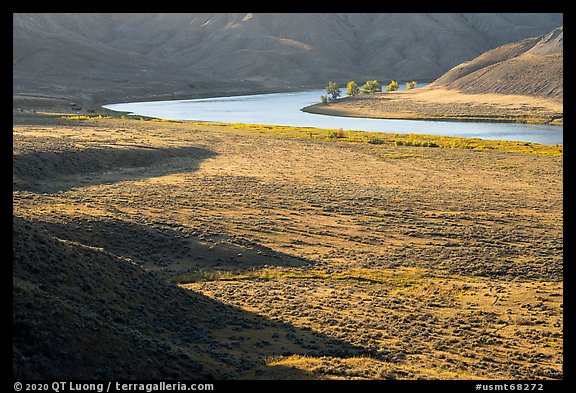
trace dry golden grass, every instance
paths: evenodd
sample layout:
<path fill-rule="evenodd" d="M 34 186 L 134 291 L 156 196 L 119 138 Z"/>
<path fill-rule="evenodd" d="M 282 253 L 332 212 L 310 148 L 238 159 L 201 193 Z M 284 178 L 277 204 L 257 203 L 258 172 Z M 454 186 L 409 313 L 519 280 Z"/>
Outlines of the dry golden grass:
<path fill-rule="evenodd" d="M 439 148 L 394 145 L 395 136 L 381 136 L 386 143 L 364 143 L 365 133 L 327 140 L 325 130 L 118 119 L 63 120 L 34 118 L 14 125 L 14 215 L 40 223 L 57 237 L 125 257 L 226 305 L 252 313 L 283 328 L 281 334 L 267 328 L 219 326 L 212 334 L 231 348 L 226 353 L 238 361 L 227 366 L 227 373 L 235 378 L 436 379 L 562 379 L 563 166 L 561 154 L 527 154 L 544 147 L 534 144 L 529 152 L 511 152 L 504 142 L 499 149 Z M 243 356 L 261 364 L 248 370 L 239 366 Z M 304 341 L 290 329 L 307 333 Z M 113 166 L 101 164 L 103 156 L 110 160 Z M 241 353 L 254 344 L 254 353 Z M 315 340 L 316 335 L 331 339 Z"/>
<path fill-rule="evenodd" d="M 399 379 L 513 379 L 521 376 L 537 379 L 556 378 L 560 375 L 561 351 L 563 340 L 559 328 L 562 324 L 562 283 L 553 282 L 505 283 L 487 279 L 458 276 L 439 277 L 429 276 L 422 270 L 416 280 L 413 271 L 395 271 L 396 280 L 390 281 L 375 281 L 310 277 L 304 270 L 298 278 L 299 269 L 292 269 L 289 279 L 283 276 L 258 280 L 219 280 L 183 285 L 220 300 L 297 327 L 329 335 L 356 346 L 367 348 L 371 356 L 362 359 L 333 356 L 291 356 L 275 358 L 268 361 L 268 366 L 287 366 L 322 378 Z M 407 274 L 403 279 L 410 284 L 398 285 L 397 278 Z"/>
<path fill-rule="evenodd" d="M 316 104 L 303 109 L 310 112 L 341 116 L 410 119 L 433 119 L 483 121 L 507 121 L 527 123 L 539 123 L 562 124 L 563 120 L 563 104 L 562 100 L 520 95 L 508 95 L 491 93 L 483 94 L 469 94 L 437 87 L 425 87 L 419 89 L 389 93 L 380 93 L 365 95 L 361 95 L 336 101 L 328 105 Z"/>

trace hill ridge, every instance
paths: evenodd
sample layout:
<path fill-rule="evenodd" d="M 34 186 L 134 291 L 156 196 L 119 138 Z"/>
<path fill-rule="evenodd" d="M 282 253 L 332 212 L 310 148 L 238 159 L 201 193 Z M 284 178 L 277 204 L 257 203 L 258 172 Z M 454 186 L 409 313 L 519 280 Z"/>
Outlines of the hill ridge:
<path fill-rule="evenodd" d="M 344 82 L 354 79 L 404 79 L 424 81 L 433 80 L 454 66 L 506 42 L 542 34 L 562 24 L 562 14 L 469 14 L 447 13 L 368 14 L 308 13 L 291 14 L 235 13 L 201 14 L 45 14 L 13 14 L 13 86 L 16 93 L 51 91 L 96 97 L 104 95 L 127 99 L 136 96 L 170 95 L 197 96 L 213 91 L 252 91 L 264 88 L 287 89 L 300 87 L 323 86 L 330 79 Z"/>
<path fill-rule="evenodd" d="M 442 87 L 473 94 L 494 93 L 528 95 L 563 100 L 563 25 L 548 33 L 538 36 L 510 43 L 491 50 L 469 61 L 456 66 L 433 82 L 429 87 Z"/>

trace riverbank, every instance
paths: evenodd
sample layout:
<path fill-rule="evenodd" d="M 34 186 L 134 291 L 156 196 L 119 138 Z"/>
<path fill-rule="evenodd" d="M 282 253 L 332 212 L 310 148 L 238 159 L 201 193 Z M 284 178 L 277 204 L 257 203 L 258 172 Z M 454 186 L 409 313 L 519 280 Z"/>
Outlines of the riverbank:
<path fill-rule="evenodd" d="M 42 333 L 75 330 L 79 342 L 88 337 L 95 348 L 126 331 L 132 336 L 162 338 L 162 347 L 181 355 L 187 363 L 209 365 L 215 379 L 474 379 L 534 380 L 563 378 L 563 220 L 563 157 L 538 154 L 362 141 L 359 134 L 330 136 L 326 130 L 112 118 L 67 118 L 20 114 L 13 121 L 14 186 L 13 214 L 75 253 L 69 273 L 52 268 L 15 277 L 17 310 L 33 309 L 25 326 L 43 326 Z M 203 302 L 177 300 L 158 283 L 142 287 L 132 278 L 114 287 L 100 268 L 87 263 L 93 252 L 115 258 L 115 264 L 141 265 L 149 272 L 147 281 L 164 280 L 178 283 Z M 57 357 L 57 333 L 27 343 L 46 373 L 57 372 L 68 357 Z M 80 364 L 91 360 L 98 367 L 124 371 L 147 345 L 133 345 L 113 358 L 97 358 L 76 348 Z M 55 317 L 51 307 L 41 300 L 59 297 L 75 308 L 77 299 L 96 299 L 101 306 L 89 308 L 91 319 Z M 118 292 L 129 299 L 139 299 L 137 312 L 107 306 L 120 302 Z M 157 358 L 159 350 L 145 357 L 174 371 L 175 358 Z M 90 328 L 92 319 L 111 326 L 112 337 Z M 82 296 L 67 297 L 67 291 L 77 287 Z M 164 308 L 154 302 L 167 298 L 171 303 Z M 37 332 L 18 328 L 18 337 Z M 26 358 L 17 357 L 14 363 L 26 366 Z M 33 293 L 28 301 L 21 293 Z"/>
<path fill-rule="evenodd" d="M 420 89 L 384 93 L 362 94 L 352 97 L 347 97 L 328 104 L 315 104 L 302 109 L 305 112 L 335 116 L 423 120 L 485 121 L 490 122 L 512 122 L 538 124 L 563 125 L 563 101 L 528 96 L 493 94 L 465 94 L 457 91 L 431 87 L 425 87 Z"/>
<path fill-rule="evenodd" d="M 350 117 L 319 115 L 302 111 L 302 108 L 318 102 L 318 98 L 325 92 L 320 89 L 286 93 L 258 94 L 235 96 L 225 96 L 207 99 L 141 102 L 105 105 L 105 108 L 123 113 L 169 120 L 185 120 L 211 122 L 220 122 L 232 124 L 257 124 L 274 126 L 311 127 L 322 129 L 413 134 L 422 134 L 468 138 L 480 138 L 484 140 L 506 140 L 541 143 L 551 145 L 563 144 L 563 127 L 538 124 L 525 124 L 510 122 L 502 123 L 479 121 L 455 121 L 388 119 L 378 119 L 362 117 Z"/>
<path fill-rule="evenodd" d="M 88 91 L 76 92 L 64 89 L 60 90 L 40 89 L 35 90 L 29 89 L 21 89 L 13 92 L 13 111 L 29 113 L 40 112 L 51 114 L 71 115 L 75 114 L 86 115 L 116 115 L 117 113 L 101 106 L 112 103 L 157 101 L 172 100 L 184 100 L 216 97 L 289 92 L 299 91 L 310 87 L 294 86 L 281 88 L 251 85 L 245 86 L 240 85 L 226 88 L 220 87 L 206 87 L 198 86 L 185 92 L 178 90 L 171 91 L 167 89 L 153 90 L 146 87 L 139 88 L 133 87 L 122 93 L 114 89 L 104 89 L 100 91 Z"/>

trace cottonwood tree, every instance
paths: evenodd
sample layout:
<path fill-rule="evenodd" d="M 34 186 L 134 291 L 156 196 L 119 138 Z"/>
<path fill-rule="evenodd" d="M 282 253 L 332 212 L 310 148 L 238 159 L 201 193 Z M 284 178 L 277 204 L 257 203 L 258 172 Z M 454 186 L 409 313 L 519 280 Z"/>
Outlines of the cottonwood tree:
<path fill-rule="evenodd" d="M 364 93 L 381 92 L 382 90 L 382 85 L 376 80 L 368 80 L 362 87 L 362 92 Z"/>
<path fill-rule="evenodd" d="M 390 84 L 387 86 L 386 91 L 397 91 L 399 89 L 399 85 L 397 81 L 392 80 Z"/>
<path fill-rule="evenodd" d="M 406 82 L 406 90 L 410 90 L 415 88 L 418 84 L 417 82 L 413 81 L 409 82 Z"/>
<path fill-rule="evenodd" d="M 359 94 L 360 90 L 358 86 L 355 81 L 349 81 L 347 85 L 347 95 L 350 96 L 354 96 L 358 94 Z"/>
<path fill-rule="evenodd" d="M 327 95 L 327 101 L 333 101 L 340 97 L 341 93 L 340 88 L 337 83 L 333 81 L 329 81 L 325 88 Z"/>

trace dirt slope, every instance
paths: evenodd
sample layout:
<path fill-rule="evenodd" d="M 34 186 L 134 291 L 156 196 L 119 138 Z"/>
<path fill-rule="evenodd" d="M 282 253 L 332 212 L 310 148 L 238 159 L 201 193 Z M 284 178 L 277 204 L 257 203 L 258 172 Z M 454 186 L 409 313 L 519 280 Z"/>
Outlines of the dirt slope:
<path fill-rule="evenodd" d="M 418 89 L 357 95 L 343 98 L 329 104 L 315 104 L 303 109 L 308 112 L 341 116 L 387 118 L 471 120 L 475 121 L 498 121 L 555 124 L 563 124 L 563 26 L 546 34 L 503 45 L 487 52 L 470 61 L 458 65 L 427 86 Z"/>
<path fill-rule="evenodd" d="M 494 93 L 524 95 L 552 98 L 562 100 L 563 96 L 563 27 L 559 27 L 547 34 L 537 37 L 527 39 L 505 45 L 489 51 L 474 59 L 457 66 L 436 80 L 432 85 L 474 94 Z"/>
<path fill-rule="evenodd" d="M 145 378 L 165 376 L 185 378 L 207 378 L 214 371 L 212 367 L 198 363 L 197 354 L 183 347 L 187 341 L 199 344 L 207 335 L 206 329 L 201 327 L 201 320 L 206 318 L 210 310 L 209 302 L 192 293 L 185 293 L 175 286 L 167 284 L 125 259 L 117 257 L 98 249 L 59 239 L 40 229 L 37 224 L 14 216 L 13 226 L 14 274 L 13 311 L 14 374 L 16 378 L 36 379 L 55 378 Z M 191 312 L 182 313 L 187 307 Z"/>

